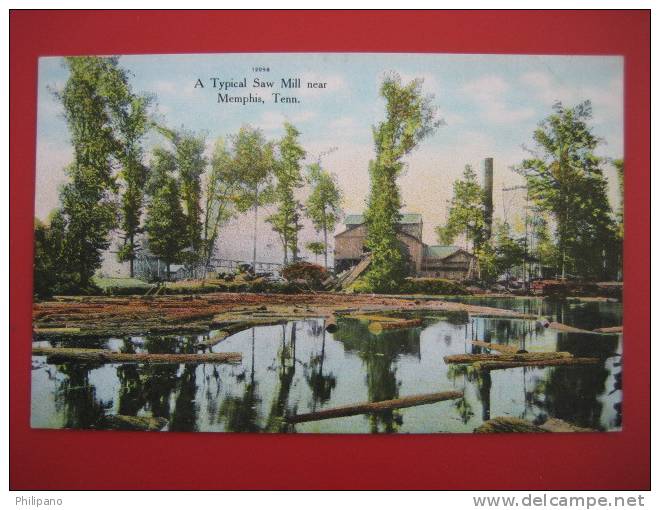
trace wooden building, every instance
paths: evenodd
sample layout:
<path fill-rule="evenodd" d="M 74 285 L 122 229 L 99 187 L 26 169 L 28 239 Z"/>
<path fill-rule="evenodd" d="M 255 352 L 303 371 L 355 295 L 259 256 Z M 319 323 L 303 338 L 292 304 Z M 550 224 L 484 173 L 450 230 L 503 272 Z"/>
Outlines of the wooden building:
<path fill-rule="evenodd" d="M 463 280 L 477 277 L 476 257 L 463 249 L 453 246 L 431 246 L 424 244 L 422 240 L 423 220 L 420 214 L 408 213 L 402 215 L 398 228 L 398 238 L 406 248 L 409 257 L 411 274 L 422 277 L 434 277 L 458 280 Z M 335 269 L 338 273 L 355 266 L 366 253 L 365 242 L 367 235 L 367 227 L 364 222 L 364 216 L 357 214 L 351 214 L 346 217 L 345 222 L 346 229 L 335 236 L 335 247 L 334 251 Z"/>

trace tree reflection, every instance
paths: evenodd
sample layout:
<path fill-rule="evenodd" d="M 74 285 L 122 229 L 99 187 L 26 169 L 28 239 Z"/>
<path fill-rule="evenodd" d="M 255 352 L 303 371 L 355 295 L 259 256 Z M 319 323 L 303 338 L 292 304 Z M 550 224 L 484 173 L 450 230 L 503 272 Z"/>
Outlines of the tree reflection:
<path fill-rule="evenodd" d="M 401 383 L 397 378 L 396 371 L 396 362 L 401 354 L 420 356 L 420 328 L 388 331 L 375 335 L 370 332 L 367 323 L 355 320 L 348 320 L 343 322 L 341 327 L 334 335 L 335 339 L 344 343 L 346 350 L 355 351 L 362 360 L 366 370 L 366 379 L 369 401 L 377 401 L 394 399 L 398 397 Z M 396 432 L 403 421 L 399 410 L 389 410 L 369 415 L 369 419 L 372 433 L 385 432 L 389 433 Z"/>
<path fill-rule="evenodd" d="M 321 353 L 317 354 L 311 354 L 308 366 L 308 370 L 305 370 L 305 378 L 312 392 L 312 412 L 316 411 L 318 405 L 323 404 L 329 401 L 331 396 L 332 390 L 336 387 L 337 380 L 333 373 L 324 374 L 325 349 L 326 345 L 326 333 L 324 324 L 320 326 L 318 334 L 322 337 Z"/>
<path fill-rule="evenodd" d="M 260 432 L 261 428 L 258 423 L 259 418 L 258 407 L 261 402 L 261 399 L 258 394 L 258 384 L 255 379 L 255 332 L 253 327 L 252 330 L 251 359 L 250 377 L 241 396 L 227 396 L 224 400 L 219 409 L 219 413 L 225 424 L 226 430 L 232 432 Z"/>
<path fill-rule="evenodd" d="M 99 367 L 98 365 L 71 363 L 57 365 L 58 372 L 68 376 L 60 382 L 55 393 L 55 404 L 58 411 L 63 412 L 64 418 L 64 428 L 94 428 L 102 420 L 106 410 L 112 407 L 112 401 L 106 402 L 97 400 L 95 387 L 89 382 L 89 374 L 91 370 Z"/>

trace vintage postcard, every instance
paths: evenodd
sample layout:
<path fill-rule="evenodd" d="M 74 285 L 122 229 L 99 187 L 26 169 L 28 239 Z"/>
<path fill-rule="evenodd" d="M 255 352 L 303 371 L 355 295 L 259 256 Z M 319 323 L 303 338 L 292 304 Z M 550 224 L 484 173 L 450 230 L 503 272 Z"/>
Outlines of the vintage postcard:
<path fill-rule="evenodd" d="M 573 56 L 323 53 L 44 57 L 39 60 L 31 410 L 32 428 L 210 432 L 343 433 L 462 433 L 618 431 L 622 429 L 623 283 L 623 57 Z"/>

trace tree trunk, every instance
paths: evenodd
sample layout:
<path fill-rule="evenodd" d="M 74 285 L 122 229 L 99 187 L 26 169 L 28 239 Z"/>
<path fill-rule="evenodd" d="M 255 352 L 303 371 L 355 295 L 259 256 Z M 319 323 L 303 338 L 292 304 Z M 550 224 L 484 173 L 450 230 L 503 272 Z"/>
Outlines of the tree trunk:
<path fill-rule="evenodd" d="M 166 267 L 168 268 L 166 269 L 167 281 L 171 280 L 170 279 L 171 273 L 170 266 L 170 262 L 167 262 Z"/>
<path fill-rule="evenodd" d="M 130 239 L 131 252 L 131 256 L 129 262 L 129 273 L 131 278 L 134 278 L 134 257 L 135 259 L 134 250 L 134 236 L 135 235 L 131 234 Z"/>
<path fill-rule="evenodd" d="M 254 222 L 253 245 L 253 272 L 256 273 L 257 248 L 257 232 L 258 210 L 258 198 L 259 194 L 258 187 L 255 191 L 254 216 Z"/>
<path fill-rule="evenodd" d="M 324 265 L 327 272 L 328 266 L 328 253 L 327 232 L 327 227 L 324 222 L 323 230 L 324 234 Z"/>

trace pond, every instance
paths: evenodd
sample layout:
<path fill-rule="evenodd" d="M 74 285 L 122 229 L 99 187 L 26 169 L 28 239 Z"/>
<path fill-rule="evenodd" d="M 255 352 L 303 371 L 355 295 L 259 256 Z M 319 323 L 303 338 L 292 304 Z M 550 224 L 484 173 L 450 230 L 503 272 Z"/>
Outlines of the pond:
<path fill-rule="evenodd" d="M 233 335 L 212 347 L 212 352 L 240 352 L 244 360 L 238 365 L 216 364 L 47 364 L 45 357 L 33 356 L 31 424 L 36 428 L 98 428 L 103 415 L 151 416 L 167 418 L 164 430 L 209 432 L 386 433 L 469 433 L 490 417 L 509 416 L 540 422 L 551 416 L 579 426 L 606 431 L 620 430 L 622 423 L 622 357 L 621 336 L 562 333 L 537 326 L 534 321 L 469 317 L 465 314 L 420 313 L 423 323 L 421 327 L 371 334 L 367 323 L 356 319 L 341 319 L 336 333 L 325 332 L 323 319 L 297 320 L 282 325 L 258 327 Z M 462 365 L 448 365 L 442 360 L 445 355 L 483 352 L 470 341 L 482 340 L 519 346 L 529 351 L 567 351 L 580 356 L 606 357 L 599 365 L 509 369 L 482 373 Z M 549 302 L 539 299 L 482 299 L 469 302 L 538 313 L 573 326 L 590 329 L 622 324 L 621 303 L 593 302 Z M 452 390 L 463 391 L 463 398 L 395 410 L 292 424 L 287 417 L 345 405 Z M 44 346 L 80 346 L 112 349 L 117 351 L 162 353 L 197 352 L 196 344 L 205 336 L 184 335 L 101 339 L 91 342 L 38 342 Z"/>

